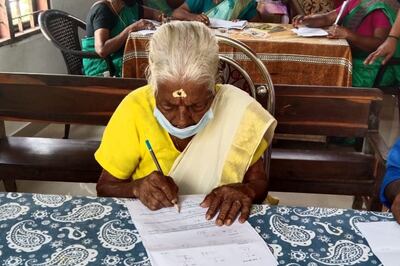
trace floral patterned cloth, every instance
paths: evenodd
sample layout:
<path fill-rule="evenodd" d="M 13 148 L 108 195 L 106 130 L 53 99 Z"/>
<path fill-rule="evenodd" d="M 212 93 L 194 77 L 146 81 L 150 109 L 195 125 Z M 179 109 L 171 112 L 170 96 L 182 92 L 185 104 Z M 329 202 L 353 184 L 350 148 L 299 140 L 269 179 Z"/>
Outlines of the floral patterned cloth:
<path fill-rule="evenodd" d="M 305 14 L 307 15 L 311 14 L 324 13 L 328 12 L 334 9 L 334 1 L 330 0 L 298 0 L 299 5 L 301 6 Z"/>
<path fill-rule="evenodd" d="M 124 204 L 127 199 L 88 197 L 74 197 L 62 195 L 51 195 L 12 193 L 0 193 L 0 265 L 41 265 L 127 265 L 146 266 L 151 265 L 138 233 Z M 394 219 L 390 213 L 384 213 L 328 208 L 296 208 L 281 206 L 254 205 L 249 222 L 267 243 L 280 265 L 305 265 L 309 266 L 326 265 L 379 265 L 380 261 L 374 255 L 357 227 L 357 222 L 385 221 Z"/>

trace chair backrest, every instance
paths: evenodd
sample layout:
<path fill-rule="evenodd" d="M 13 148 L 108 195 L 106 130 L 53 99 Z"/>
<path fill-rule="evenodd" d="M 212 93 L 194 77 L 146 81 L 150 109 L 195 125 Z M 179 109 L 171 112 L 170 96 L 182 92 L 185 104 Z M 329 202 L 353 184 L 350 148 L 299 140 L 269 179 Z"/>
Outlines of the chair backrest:
<path fill-rule="evenodd" d="M 59 10 L 51 9 L 40 13 L 39 18 L 39 22 L 40 28 L 44 36 L 57 47 L 60 49 L 64 58 L 69 74 L 78 75 L 82 75 L 82 57 L 72 54 L 71 51 L 81 51 L 81 46 L 78 32 L 79 28 L 86 31 L 86 24 L 81 20 L 65 12 Z"/>
<path fill-rule="evenodd" d="M 217 35 L 217 38 L 219 45 L 224 45 L 232 47 L 235 51 L 239 51 L 240 56 L 247 56 L 257 68 L 260 75 L 265 81 L 261 84 L 255 85 L 247 71 L 236 61 L 234 57 L 229 57 L 220 55 L 220 69 L 219 82 L 227 84 L 231 84 L 247 92 L 258 101 L 273 115 L 275 110 L 275 92 L 271 77 L 270 76 L 266 67 L 253 51 L 248 46 L 241 42 L 225 36 Z"/>

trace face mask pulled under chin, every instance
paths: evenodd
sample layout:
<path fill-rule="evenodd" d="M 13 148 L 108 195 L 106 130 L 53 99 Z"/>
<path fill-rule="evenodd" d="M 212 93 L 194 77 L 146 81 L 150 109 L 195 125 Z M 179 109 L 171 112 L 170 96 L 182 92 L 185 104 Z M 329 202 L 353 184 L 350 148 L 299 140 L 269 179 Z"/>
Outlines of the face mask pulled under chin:
<path fill-rule="evenodd" d="M 211 108 L 206 112 L 198 123 L 194 125 L 184 128 L 178 128 L 172 125 L 168 120 L 161 112 L 157 107 L 155 107 L 154 112 L 155 113 L 153 113 L 157 120 L 160 125 L 170 134 L 180 139 L 185 139 L 193 136 L 196 134 L 207 125 L 209 121 L 213 119 L 213 113 L 211 109 Z"/>

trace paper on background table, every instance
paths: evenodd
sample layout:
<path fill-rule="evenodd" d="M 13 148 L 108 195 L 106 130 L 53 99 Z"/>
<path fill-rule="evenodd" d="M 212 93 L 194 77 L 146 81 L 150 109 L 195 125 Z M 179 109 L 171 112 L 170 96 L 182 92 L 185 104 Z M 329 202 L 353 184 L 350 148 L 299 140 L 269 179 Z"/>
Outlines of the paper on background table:
<path fill-rule="evenodd" d="M 384 221 L 382 222 L 370 222 L 366 223 L 360 222 L 356 224 L 358 228 L 362 234 L 366 239 L 373 252 L 385 266 L 398 266 L 400 261 L 400 225 L 393 221 L 388 222 Z"/>
<path fill-rule="evenodd" d="M 208 25 L 212 28 L 221 28 L 234 29 L 238 29 L 240 30 L 245 28 L 247 24 L 247 20 L 230 21 L 213 18 L 209 18 L 210 22 L 210 25 Z"/>
<path fill-rule="evenodd" d="M 141 31 L 137 31 L 130 33 L 134 35 L 146 36 L 150 36 L 156 32 L 156 30 L 139 30 Z"/>
<path fill-rule="evenodd" d="M 297 29 L 293 29 L 291 30 L 299 36 L 306 37 L 308 37 L 327 36 L 328 32 L 320 28 L 313 28 L 305 27 L 301 27 Z"/>
<path fill-rule="evenodd" d="M 208 265 L 228 266 L 235 265 L 253 266 L 264 265 L 276 265 L 278 264 L 265 242 L 251 226 L 248 222 L 241 224 L 237 222 L 228 227 L 227 226 L 219 227 L 215 225 L 215 221 L 209 221 L 205 219 L 206 209 L 198 206 L 205 196 L 199 195 L 192 195 L 180 197 L 181 212 L 177 213 L 175 208 L 166 208 L 156 211 L 152 211 L 148 209 L 138 200 L 127 202 L 126 205 L 131 215 L 133 221 L 139 232 L 153 265 L 170 265 L 177 266 L 189 265 L 193 266 Z"/>

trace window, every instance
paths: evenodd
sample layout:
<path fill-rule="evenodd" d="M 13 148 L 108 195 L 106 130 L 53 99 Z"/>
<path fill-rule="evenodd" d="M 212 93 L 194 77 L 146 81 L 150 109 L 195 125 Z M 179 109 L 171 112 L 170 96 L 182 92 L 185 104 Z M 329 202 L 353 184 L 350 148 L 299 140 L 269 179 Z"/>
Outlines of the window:
<path fill-rule="evenodd" d="M 40 12 L 49 8 L 49 0 L 0 0 L 0 45 L 12 43 L 36 33 L 39 31 L 38 26 L 38 16 Z"/>

